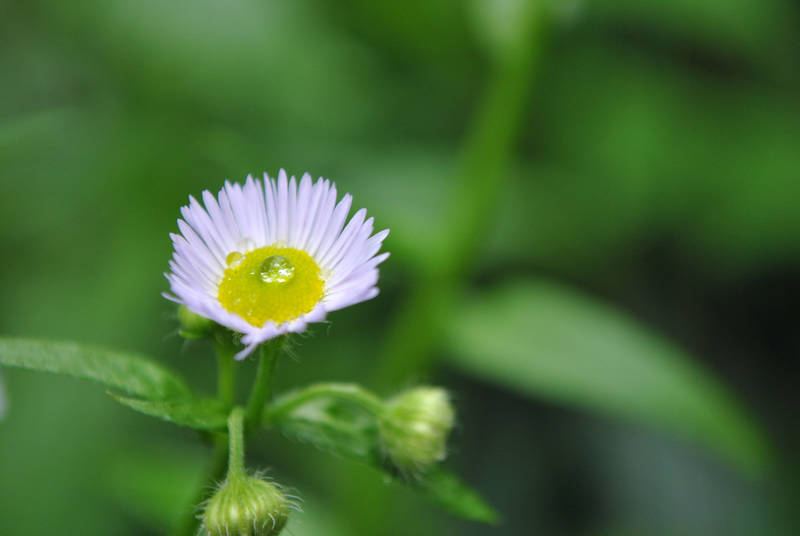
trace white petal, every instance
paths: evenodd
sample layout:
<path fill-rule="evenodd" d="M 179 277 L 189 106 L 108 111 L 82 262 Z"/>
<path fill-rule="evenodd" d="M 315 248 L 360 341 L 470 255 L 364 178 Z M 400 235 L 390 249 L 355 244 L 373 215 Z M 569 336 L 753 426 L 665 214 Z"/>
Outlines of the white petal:
<path fill-rule="evenodd" d="M 306 247 L 306 251 L 313 257 L 314 257 L 325 236 L 325 232 L 332 217 L 335 211 L 337 193 L 335 185 L 331 185 L 327 179 L 323 184 L 322 201 L 315 215 L 310 234 Z"/>
<path fill-rule="evenodd" d="M 236 229 L 232 226 L 232 221 L 223 210 L 220 206 L 220 202 L 207 190 L 202 192 L 203 202 L 213 223 L 217 229 L 226 257 L 235 245 Z"/>
<path fill-rule="evenodd" d="M 265 202 L 263 190 L 260 181 L 255 181 L 252 176 L 248 176 L 244 190 L 244 194 L 248 201 L 251 218 L 250 222 L 252 238 L 259 247 L 266 245 L 266 228 L 267 224 Z"/>
<path fill-rule="evenodd" d="M 291 246 L 296 248 L 303 249 L 303 244 L 302 240 L 304 235 L 307 222 L 307 213 L 309 212 L 313 193 L 311 176 L 306 172 L 302 177 L 298 188 L 296 209 L 297 211 L 294 221 L 295 228 L 292 239 Z"/>
<path fill-rule="evenodd" d="M 339 247 L 339 251 L 330 259 L 325 261 L 330 270 L 335 273 L 338 271 L 348 271 L 365 259 L 365 245 L 369 237 L 373 230 L 373 217 L 366 221 L 354 232 L 349 240 L 343 242 Z"/>
<path fill-rule="evenodd" d="M 329 250 L 331 246 L 339 235 L 345 222 L 352 203 L 352 196 L 347 193 L 337 205 L 334 211 L 322 232 L 323 233 L 322 240 L 317 250 L 308 252 L 316 259 L 322 258 Z"/>
<path fill-rule="evenodd" d="M 319 256 L 319 265 L 328 269 L 333 269 L 335 262 L 344 255 L 360 229 L 365 222 L 364 221 L 366 214 L 366 209 L 359 209 L 337 239 L 326 253 Z M 370 224 L 370 232 L 371 230 L 371 222 Z"/>
<path fill-rule="evenodd" d="M 196 232 L 219 262 L 222 262 L 225 256 L 225 249 L 217 227 L 211 220 L 210 216 L 197 201 L 194 197 L 190 196 L 190 205 L 182 207 L 181 212 L 185 220 Z"/>
<path fill-rule="evenodd" d="M 325 303 L 326 307 L 329 311 L 333 311 L 372 299 L 379 294 L 377 287 L 369 287 L 361 292 L 355 293 L 342 293 L 325 299 Z"/>

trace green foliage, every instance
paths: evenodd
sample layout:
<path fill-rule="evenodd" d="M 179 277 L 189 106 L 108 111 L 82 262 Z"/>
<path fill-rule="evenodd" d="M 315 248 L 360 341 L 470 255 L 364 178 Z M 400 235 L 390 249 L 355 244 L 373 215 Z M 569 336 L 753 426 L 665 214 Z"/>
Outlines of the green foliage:
<path fill-rule="evenodd" d="M 166 527 L 174 527 L 177 523 L 179 512 L 189 504 L 198 487 L 204 484 L 202 471 L 207 453 L 203 449 L 182 444 L 178 447 L 171 444 L 155 444 L 149 442 L 138 445 L 134 450 L 118 452 L 104 469 L 105 481 L 104 492 L 112 494 L 120 505 L 156 530 L 162 530 Z"/>
<path fill-rule="evenodd" d="M 275 408 L 291 407 L 290 411 L 282 411 L 278 414 L 268 412 L 266 424 L 275 426 L 289 438 L 310 444 L 321 450 L 368 465 L 380 471 L 396 482 L 402 482 L 422 492 L 424 496 L 441 505 L 454 515 L 473 521 L 494 524 L 498 519 L 496 512 L 477 493 L 441 467 L 434 467 L 423 473 L 398 475 L 398 470 L 387 463 L 381 447 L 375 409 L 371 402 L 359 404 L 365 393 L 353 391 L 351 385 L 321 384 L 333 393 L 332 395 L 303 399 L 303 392 L 289 394 L 276 401 Z M 304 400 L 301 404 L 293 405 L 292 400 Z"/>
<path fill-rule="evenodd" d="M 299 407 L 272 423 L 284 434 L 291 439 L 310 444 L 323 451 L 371 465 L 378 465 L 382 462 L 378 446 L 377 427 L 373 419 L 361 410 L 334 400 L 319 399 Z"/>
<path fill-rule="evenodd" d="M 429 497 L 454 515 L 472 521 L 490 524 L 496 524 L 500 522 L 500 517 L 496 510 L 486 503 L 480 495 L 462 482 L 457 476 L 439 467 L 425 474 L 414 484 L 419 488 Z"/>
<path fill-rule="evenodd" d="M 141 413 L 183 426 L 201 430 L 221 430 L 225 428 L 228 412 L 226 406 L 217 399 L 188 397 L 166 400 L 148 400 L 136 398 L 126 397 L 110 393 L 113 398 L 122 404 Z"/>
<path fill-rule="evenodd" d="M 452 363 L 480 378 L 485 378 L 523 393 L 590 410 L 628 418 L 674 432 L 709 446 L 750 472 L 761 473 L 768 461 L 767 447 L 759 429 L 724 387 L 682 351 L 620 312 L 566 287 L 541 281 L 516 281 L 474 299 L 457 309 L 449 339 Z"/>
<path fill-rule="evenodd" d="M 155 400 L 163 400 L 168 398 L 187 396 L 190 392 L 183 380 L 162 366 L 144 357 L 71 342 L 56 342 L 25 339 L 1 338 L 0 343 L 0 365 L 8 366 L 43 372 L 47 372 L 96 381 L 107 387 L 140 397 Z"/>
<path fill-rule="evenodd" d="M 43 372 L 47 372 L 92 380 L 134 397 L 108 392 L 112 397 L 122 404 L 142 413 L 181 425 L 200 430 L 213 430 L 224 429 L 227 417 L 227 407 L 217 399 L 197 398 L 191 395 L 189 389 L 183 380 L 162 366 L 142 356 L 127 354 L 72 342 L 56 342 L 16 339 L 0 339 L 0 364 Z"/>
<path fill-rule="evenodd" d="M 0 85 L 0 285 L 3 332 L 85 340 L 174 356 L 181 341 L 163 337 L 172 328 L 158 299 L 178 205 L 204 188 L 278 166 L 331 177 L 392 232 L 387 245 L 394 255 L 381 274 L 381 299 L 338 314 L 329 335 L 304 341 L 303 366 L 280 370 L 295 385 L 326 378 L 356 378 L 372 365 L 394 298 L 413 290 L 418 273 L 441 267 L 443 247 L 458 236 L 475 238 L 468 262 L 493 281 L 541 268 L 555 277 L 587 281 L 606 294 L 634 293 L 647 277 L 658 276 L 658 297 L 685 283 L 702 291 L 698 297 L 648 304 L 660 322 L 676 317 L 696 319 L 680 336 L 690 345 L 701 339 L 727 376 L 736 374 L 791 456 L 793 385 L 785 371 L 781 327 L 790 323 L 795 308 L 777 309 L 769 297 L 743 298 L 740 334 L 723 320 L 694 317 L 707 289 L 729 300 L 767 280 L 780 296 L 791 295 L 772 275 L 794 281 L 800 255 L 798 57 L 797 5 L 792 0 L 671 2 L 544 0 L 557 11 L 539 78 L 523 98 L 528 110 L 498 102 L 495 121 L 520 120 L 520 136 L 512 136 L 507 175 L 474 171 L 493 199 L 477 235 L 450 216 L 459 190 L 457 163 L 475 149 L 462 144 L 491 73 L 486 52 L 502 54 L 521 19 L 507 14 L 523 0 L 378 3 L 366 0 L 220 3 L 95 1 L 73 4 L 36 0 L 3 7 L 0 64 L 8 82 Z M 421 336 L 397 339 L 405 374 L 419 379 L 421 366 L 407 357 L 424 341 L 430 316 L 465 321 L 448 332 L 454 363 L 497 385 L 559 404 L 621 416 L 697 439 L 749 466 L 761 466 L 764 441 L 728 394 L 681 351 L 612 311 L 569 293 L 558 301 L 538 285 L 524 284 L 478 297 L 463 311 L 438 306 L 414 318 Z M 152 436 L 173 432 L 135 417 L 127 420 L 72 385 L 0 369 L 10 393 L 10 411 L 1 433 L 0 533 L 39 535 L 78 526 L 85 535 L 140 533 L 113 506 L 135 491 L 121 487 L 109 503 L 98 497 L 84 460 L 115 457 L 148 425 Z M 763 515 L 778 519 L 773 505 L 792 501 L 731 485 L 729 473 L 701 479 L 702 461 L 684 460 L 668 475 L 650 476 L 651 487 L 603 479 L 601 522 L 593 514 L 537 516 L 528 505 L 564 502 L 538 489 L 499 533 L 571 533 L 607 533 L 597 523 L 630 528 L 652 518 L 652 527 L 629 529 L 625 534 L 798 534 L 756 526 Z M 333 518 L 307 524 L 322 505 L 310 503 L 292 531 L 298 534 L 379 534 L 395 515 L 417 534 L 464 533 L 393 503 L 382 510 L 356 493 L 346 493 L 344 474 L 298 459 L 297 450 L 277 442 L 264 458 L 283 457 L 294 470 L 288 476 L 335 492 Z M 346 415 L 352 408 L 287 424 L 286 434 L 324 447 L 354 458 L 376 456 Z M 152 414 L 199 403 L 183 388 L 164 387 L 157 396 L 88 376 L 59 362 L 59 373 L 95 379 Z M 163 508 L 152 529 L 160 533 L 171 513 L 186 508 L 190 497 L 160 500 L 185 484 L 155 462 L 152 482 L 138 493 Z M 520 461 L 494 456 L 478 484 L 514 509 L 509 488 L 536 485 L 511 482 Z M 563 483 L 564 473 L 592 508 L 592 471 L 577 477 L 554 463 L 531 458 L 530 465 L 543 482 Z M 596 446 L 609 432 L 566 417 L 561 426 L 591 436 L 574 458 L 585 465 L 610 461 Z M 512 442 L 535 435 L 541 449 L 559 440 L 497 422 L 492 429 Z M 659 465 L 665 444 L 628 446 L 640 463 Z M 210 363 L 176 359 L 194 382 L 210 382 Z M 675 271 L 663 280 L 645 258 L 653 247 Z M 39 492 L 51 515 L 30 516 L 30 498 Z M 792 494 L 799 478 L 788 465 L 785 489 Z M 7 343 L 0 341 L 0 368 L 8 358 Z M 34 358 L 29 368 L 54 371 Z M 465 431 L 476 416 L 462 416 Z M 138 433 L 106 434 L 110 428 Z"/>

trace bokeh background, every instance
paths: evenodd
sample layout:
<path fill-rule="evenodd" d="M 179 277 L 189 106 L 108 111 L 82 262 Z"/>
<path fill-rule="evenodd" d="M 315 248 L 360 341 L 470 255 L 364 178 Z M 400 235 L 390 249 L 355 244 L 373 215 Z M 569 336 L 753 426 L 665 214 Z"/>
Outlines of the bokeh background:
<path fill-rule="evenodd" d="M 788 0 L 627 1 L 417 0 L 402 2 L 296 0 L 31 2 L 0 3 L 0 331 L 4 335 L 77 340 L 146 353 L 185 373 L 201 393 L 213 394 L 214 361 L 208 346 L 179 339 L 173 306 L 161 297 L 176 218 L 188 195 L 265 171 L 330 177 L 391 232 L 378 299 L 337 313 L 302 340 L 278 371 L 281 390 L 316 380 L 359 381 L 387 396 L 417 382 L 435 382 L 451 389 L 460 414 L 447 465 L 482 493 L 505 517 L 497 528 L 462 522 L 368 469 L 266 433 L 254 443 L 249 460 L 300 491 L 306 508 L 289 527 L 293 536 L 450 535 L 786 535 L 798 533 L 798 305 L 800 294 L 800 5 Z M 145 535 L 166 533 L 185 510 L 209 453 L 192 432 L 133 413 L 88 383 L 8 369 L 0 371 L 10 403 L 0 430 L 0 535 Z"/>

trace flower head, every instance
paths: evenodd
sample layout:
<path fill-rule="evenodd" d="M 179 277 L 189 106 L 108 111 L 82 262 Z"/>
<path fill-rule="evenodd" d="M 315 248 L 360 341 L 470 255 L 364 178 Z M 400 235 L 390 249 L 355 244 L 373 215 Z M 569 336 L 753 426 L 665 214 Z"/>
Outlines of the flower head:
<path fill-rule="evenodd" d="M 446 441 L 455 421 L 455 413 L 448 394 L 443 388 L 421 386 L 411 389 L 399 395 L 388 402 L 386 411 L 379 421 L 380 436 L 384 451 L 394 466 L 404 474 L 414 474 L 423 472 L 447 456 Z"/>
<path fill-rule="evenodd" d="M 281 170 L 276 181 L 265 174 L 263 183 L 248 176 L 244 186 L 227 182 L 216 198 L 208 190 L 202 193 L 203 205 L 190 195 L 189 204 L 181 209 L 182 219 L 178 219 L 180 234 L 171 234 L 174 251 L 167 275 L 172 294 L 165 297 L 186 306 L 190 311 L 243 334 L 242 340 L 246 347 L 236 358 L 243 358 L 262 342 L 286 333 L 304 331 L 308 323 L 323 321 L 328 313 L 372 298 L 377 295 L 378 265 L 388 257 L 388 253 L 377 254 L 389 230 L 373 233 L 373 218 L 366 218 L 366 209 L 359 210 L 347 221 L 353 197 L 347 194 L 337 203 L 336 185 L 321 178 L 314 183 L 308 173 L 298 182 Z"/>
<path fill-rule="evenodd" d="M 228 478 L 207 502 L 202 515 L 202 525 L 206 536 L 274 536 L 280 533 L 286 524 L 290 510 L 298 507 L 287 498 L 276 485 L 260 476 L 250 476 L 238 475 L 234 478 Z"/>

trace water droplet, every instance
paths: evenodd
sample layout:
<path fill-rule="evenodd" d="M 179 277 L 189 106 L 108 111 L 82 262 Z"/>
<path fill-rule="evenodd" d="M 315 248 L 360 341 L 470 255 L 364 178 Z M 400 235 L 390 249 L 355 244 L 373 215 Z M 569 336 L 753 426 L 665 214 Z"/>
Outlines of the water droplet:
<path fill-rule="evenodd" d="M 261 264 L 259 270 L 259 275 L 262 281 L 269 283 L 288 283 L 293 277 L 295 272 L 295 268 L 287 258 L 279 255 L 273 255 L 265 259 Z"/>
<path fill-rule="evenodd" d="M 226 263 L 228 267 L 233 268 L 237 266 L 241 263 L 245 256 L 239 251 L 234 251 L 227 255 L 226 259 Z"/>
<path fill-rule="evenodd" d="M 256 244 L 254 240 L 248 237 L 244 237 L 238 241 L 237 245 L 237 249 L 241 251 L 248 252 L 256 248 Z"/>

